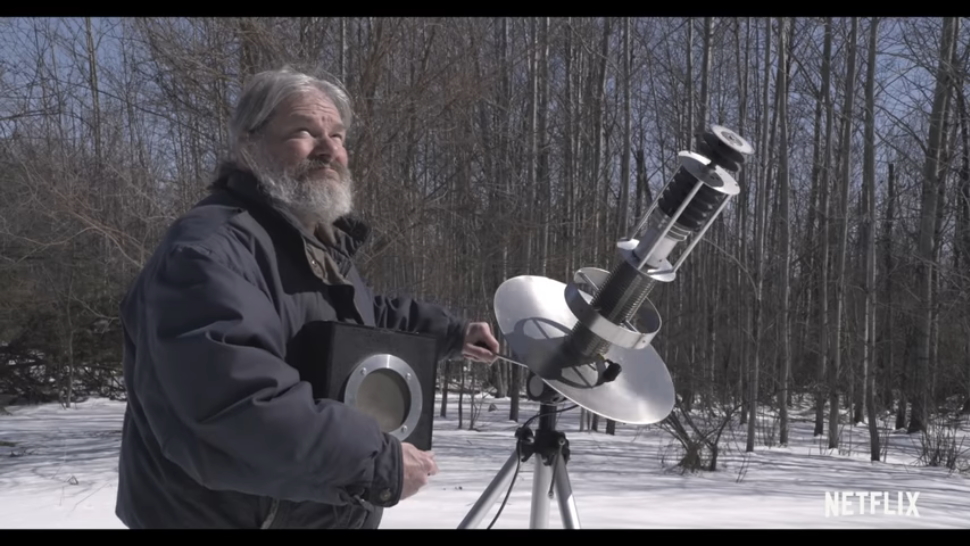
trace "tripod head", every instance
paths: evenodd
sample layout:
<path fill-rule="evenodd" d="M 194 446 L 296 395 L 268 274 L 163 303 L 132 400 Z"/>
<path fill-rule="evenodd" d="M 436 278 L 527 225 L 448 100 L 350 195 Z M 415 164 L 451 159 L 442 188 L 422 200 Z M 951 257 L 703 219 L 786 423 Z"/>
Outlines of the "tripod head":
<path fill-rule="evenodd" d="M 669 283 L 731 199 L 741 192 L 734 175 L 754 149 L 741 136 L 716 124 L 698 137 L 697 152 L 683 151 L 678 154 L 680 168 L 628 234 L 617 242 L 618 260 L 612 272 L 592 267 L 580 268 L 566 285 L 545 277 L 525 275 L 509 279 L 500 286 L 493 299 L 498 326 L 522 365 L 531 372 L 526 388 L 530 398 L 548 404 L 567 399 L 592 412 L 615 421 L 634 424 L 652 424 L 665 418 L 673 408 L 675 394 L 670 373 L 650 343 L 662 328 L 660 314 L 648 298 L 656 283 Z M 679 256 L 673 257 L 675 248 L 687 244 Z"/>

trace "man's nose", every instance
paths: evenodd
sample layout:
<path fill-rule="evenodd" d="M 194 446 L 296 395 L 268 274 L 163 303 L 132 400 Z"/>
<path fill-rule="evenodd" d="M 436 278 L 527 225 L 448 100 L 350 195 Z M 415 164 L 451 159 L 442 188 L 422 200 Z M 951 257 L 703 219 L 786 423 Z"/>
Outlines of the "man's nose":
<path fill-rule="evenodd" d="M 335 143 L 328 136 L 321 136 L 316 139 L 312 154 L 316 157 L 323 157 L 330 158 L 335 154 L 336 148 Z"/>

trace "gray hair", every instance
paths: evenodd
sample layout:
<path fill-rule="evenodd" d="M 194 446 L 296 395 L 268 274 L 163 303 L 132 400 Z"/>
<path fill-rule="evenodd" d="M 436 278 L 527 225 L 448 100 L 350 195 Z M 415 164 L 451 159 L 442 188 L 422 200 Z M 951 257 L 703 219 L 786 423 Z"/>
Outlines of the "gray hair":
<path fill-rule="evenodd" d="M 244 143 L 250 136 L 259 132 L 271 118 L 280 104 L 293 94 L 303 92 L 309 89 L 319 89 L 331 100 L 341 116 L 341 119 L 349 134 L 353 119 L 352 103 L 346 90 L 337 80 L 323 76 L 314 76 L 296 70 L 289 65 L 279 69 L 260 72 L 251 78 L 242 92 L 229 126 L 231 155 L 235 157 Z"/>

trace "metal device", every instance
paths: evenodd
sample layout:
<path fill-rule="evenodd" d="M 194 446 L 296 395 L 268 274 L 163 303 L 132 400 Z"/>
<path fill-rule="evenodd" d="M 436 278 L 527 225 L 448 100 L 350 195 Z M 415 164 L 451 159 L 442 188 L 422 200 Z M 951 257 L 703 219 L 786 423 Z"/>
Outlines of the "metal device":
<path fill-rule="evenodd" d="M 581 526 L 566 466 L 569 458 L 568 439 L 555 426 L 556 405 L 567 400 L 596 414 L 618 422 L 645 425 L 662 421 L 674 407 L 675 392 L 669 370 L 650 344 L 662 327 L 661 315 L 647 298 L 657 283 L 671 283 L 683 263 L 740 188 L 733 175 L 754 151 L 746 140 L 730 130 L 716 124 L 697 139 L 697 152 L 679 152 L 680 167 L 626 237 L 617 242 L 619 260 L 611 272 L 589 266 L 578 270 L 568 284 L 529 274 L 505 280 L 494 295 L 494 309 L 498 325 L 516 359 L 501 357 L 528 370 L 527 397 L 540 403 L 538 432 L 533 435 L 528 422 L 516 431 L 517 444 L 514 452 L 458 527 L 462 529 L 476 527 L 496 500 L 501 489 L 513 481 L 520 465 L 536 454 L 530 528 L 545 528 L 548 524 L 550 498 L 556 494 L 564 527 L 577 530 Z M 682 243 L 687 245 L 676 258 L 672 252 Z"/>

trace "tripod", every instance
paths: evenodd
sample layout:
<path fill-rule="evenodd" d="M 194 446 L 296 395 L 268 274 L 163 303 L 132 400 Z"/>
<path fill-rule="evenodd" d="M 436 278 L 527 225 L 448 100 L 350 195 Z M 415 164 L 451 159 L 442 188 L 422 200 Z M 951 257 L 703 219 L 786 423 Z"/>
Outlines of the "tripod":
<path fill-rule="evenodd" d="M 528 422 L 516 430 L 517 448 L 461 523 L 459 529 L 476 528 L 490 507 L 495 503 L 501 489 L 507 486 L 510 480 L 514 481 L 520 462 L 527 462 L 532 455 L 536 455 L 532 494 L 530 529 L 548 528 L 550 500 L 555 492 L 563 525 L 565 529 L 580 529 L 580 523 L 566 466 L 569 458 L 569 446 L 565 434 L 555 428 L 556 411 L 554 404 L 542 403 L 540 407 L 538 432 L 533 434 Z"/>

